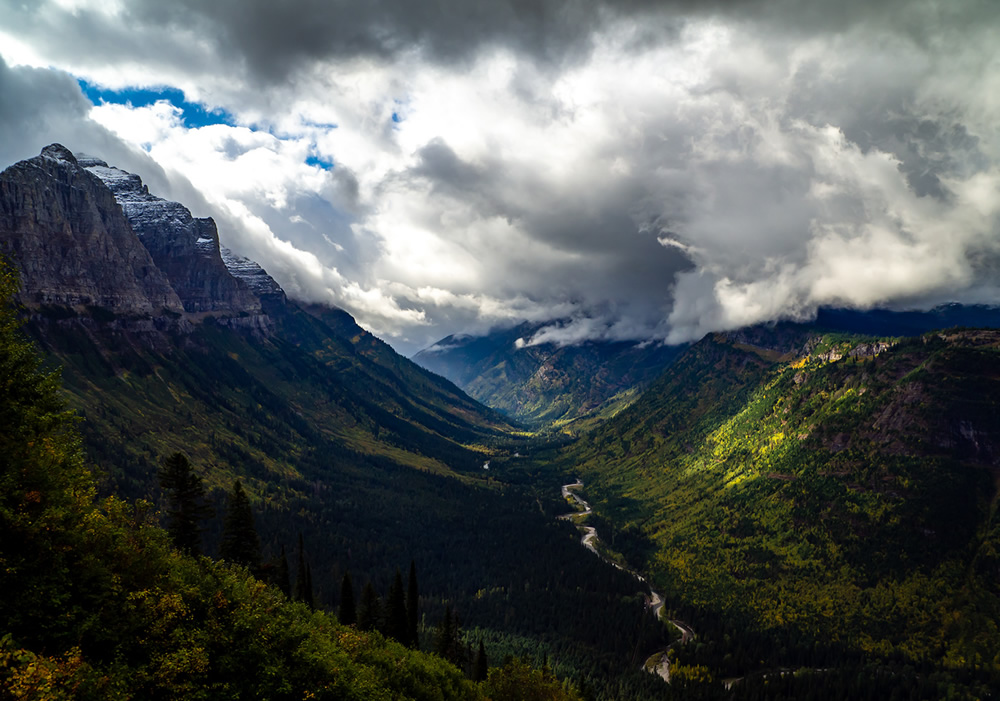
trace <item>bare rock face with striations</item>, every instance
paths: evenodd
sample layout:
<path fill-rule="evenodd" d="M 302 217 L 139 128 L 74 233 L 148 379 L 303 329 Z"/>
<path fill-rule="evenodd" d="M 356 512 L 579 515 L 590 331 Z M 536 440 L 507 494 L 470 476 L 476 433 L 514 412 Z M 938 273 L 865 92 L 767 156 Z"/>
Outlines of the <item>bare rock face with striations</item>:
<path fill-rule="evenodd" d="M 135 232 L 158 266 L 165 273 L 187 312 L 213 312 L 237 315 L 261 315 L 261 301 L 245 282 L 232 275 L 221 257 L 218 231 L 212 218 L 195 218 L 186 206 L 151 195 L 140 177 L 114 167 L 97 158 L 80 156 L 80 165 L 102 180 L 112 192 Z"/>
<path fill-rule="evenodd" d="M 74 307 L 97 306 L 124 315 L 155 315 L 183 310 L 182 302 L 147 250 L 136 237 L 115 198 L 101 180 L 83 168 L 71 152 L 62 145 L 52 143 L 38 156 L 15 164 L 0 173 L 0 250 L 11 259 L 20 273 L 22 289 L 19 300 L 28 307 L 51 305 Z"/>
<path fill-rule="evenodd" d="M 222 258 L 227 268 L 232 275 L 246 284 L 260 300 L 264 312 L 271 316 L 278 316 L 287 309 L 287 297 L 284 291 L 272 277 L 257 263 L 245 257 L 239 256 L 224 246 L 221 250 Z"/>

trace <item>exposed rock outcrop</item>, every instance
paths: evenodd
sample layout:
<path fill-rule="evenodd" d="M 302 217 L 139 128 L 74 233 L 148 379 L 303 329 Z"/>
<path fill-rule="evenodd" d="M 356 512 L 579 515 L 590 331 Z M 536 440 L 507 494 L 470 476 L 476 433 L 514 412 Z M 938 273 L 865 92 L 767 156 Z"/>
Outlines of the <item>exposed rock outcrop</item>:
<path fill-rule="evenodd" d="M 22 288 L 19 300 L 31 309 L 51 305 L 81 308 L 87 306 L 100 307 L 122 315 L 157 316 L 165 311 L 175 313 L 183 311 L 182 302 L 147 250 L 137 238 L 113 195 L 101 180 L 82 167 L 72 153 L 61 145 L 52 143 L 37 157 L 19 162 L 0 173 L 0 248 L 19 270 Z"/>
<path fill-rule="evenodd" d="M 220 312 L 233 316 L 262 314 L 260 300 L 245 282 L 233 276 L 222 259 L 217 228 L 213 218 L 194 218 L 189 209 L 179 203 L 166 200 L 151 194 L 139 176 L 114 167 L 97 158 L 81 157 L 80 164 L 106 184 L 123 210 L 134 231 L 151 255 L 157 266 L 165 274 L 188 312 Z"/>
<path fill-rule="evenodd" d="M 287 297 L 284 291 L 272 277 L 257 263 L 245 257 L 239 256 L 223 246 L 221 250 L 222 259 L 230 273 L 236 278 L 241 281 L 259 298 L 263 311 L 270 316 L 276 316 L 284 312 L 287 306 Z"/>

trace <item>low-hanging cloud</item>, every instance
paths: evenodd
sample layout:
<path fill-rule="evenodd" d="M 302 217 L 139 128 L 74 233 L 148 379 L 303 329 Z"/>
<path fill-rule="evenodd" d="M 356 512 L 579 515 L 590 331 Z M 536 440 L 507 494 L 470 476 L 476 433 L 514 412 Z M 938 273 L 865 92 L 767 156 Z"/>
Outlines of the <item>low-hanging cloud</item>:
<path fill-rule="evenodd" d="M 131 1 L 99 6 L 80 1 L 8 6 L 0 22 L 0 50 L 9 62 L 53 67 L 0 66 L 0 151 L 5 163 L 32 155 L 48 141 L 63 141 L 141 174 L 153 189 L 218 218 L 224 243 L 260 261 L 296 297 L 341 305 L 406 352 L 450 333 L 521 321 L 551 322 L 524 343 L 635 339 L 690 340 L 711 331 L 782 318 L 808 319 L 821 306 L 926 306 L 945 301 L 997 302 L 1000 139 L 993 124 L 1000 105 L 1000 65 L 996 43 L 1000 5 L 990 1 L 820 3 L 792 0 L 603 3 L 498 1 L 475 11 L 469 3 L 341 2 L 217 3 Z M 66 72 L 109 86 L 169 86 L 232 116 L 232 123 L 190 128 L 172 106 L 89 105 Z"/>

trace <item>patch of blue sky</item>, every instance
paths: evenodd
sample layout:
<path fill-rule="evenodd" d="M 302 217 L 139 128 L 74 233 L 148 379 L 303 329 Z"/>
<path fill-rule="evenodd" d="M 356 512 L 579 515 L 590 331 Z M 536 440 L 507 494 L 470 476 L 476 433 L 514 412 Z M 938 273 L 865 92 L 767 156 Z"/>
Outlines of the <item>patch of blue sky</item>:
<path fill-rule="evenodd" d="M 327 171 L 332 170 L 335 166 L 334 161 L 314 155 L 311 155 L 306 158 L 306 164 L 314 167 L 318 167 Z"/>
<path fill-rule="evenodd" d="M 407 99 L 394 98 L 392 103 L 396 106 L 391 115 L 392 127 L 394 129 L 398 129 L 400 124 L 406 119 L 406 112 L 409 106 L 409 103 Z"/>
<path fill-rule="evenodd" d="M 235 125 L 235 120 L 230 114 L 222 110 L 206 110 L 204 106 L 197 103 L 188 102 L 180 90 L 166 87 L 153 89 L 128 88 L 123 90 L 111 90 L 102 88 L 79 78 L 78 83 L 86 96 L 93 104 L 98 105 L 102 103 L 121 104 L 130 104 L 134 107 L 147 106 L 163 100 L 180 109 L 184 124 L 189 128 L 195 128 L 216 124 Z"/>

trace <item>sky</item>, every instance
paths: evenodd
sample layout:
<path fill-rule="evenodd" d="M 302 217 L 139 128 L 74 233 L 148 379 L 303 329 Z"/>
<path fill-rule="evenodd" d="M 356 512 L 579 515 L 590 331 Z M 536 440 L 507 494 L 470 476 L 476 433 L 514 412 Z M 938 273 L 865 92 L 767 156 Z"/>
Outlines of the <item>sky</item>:
<path fill-rule="evenodd" d="M 140 175 L 155 194 L 184 203 L 198 216 L 215 216 L 224 245 L 259 262 L 295 298 L 338 305 L 406 355 L 453 333 L 477 333 L 526 320 L 547 323 L 527 343 L 575 343 L 601 339 L 686 342 L 715 331 L 781 319 L 809 320 L 819 307 L 920 309 L 946 302 L 1000 303 L 1000 3 L 993 0 L 686 0 L 602 2 L 598 0 L 213 0 L 0 0 L 0 168 L 34 155 L 53 141 Z"/>

